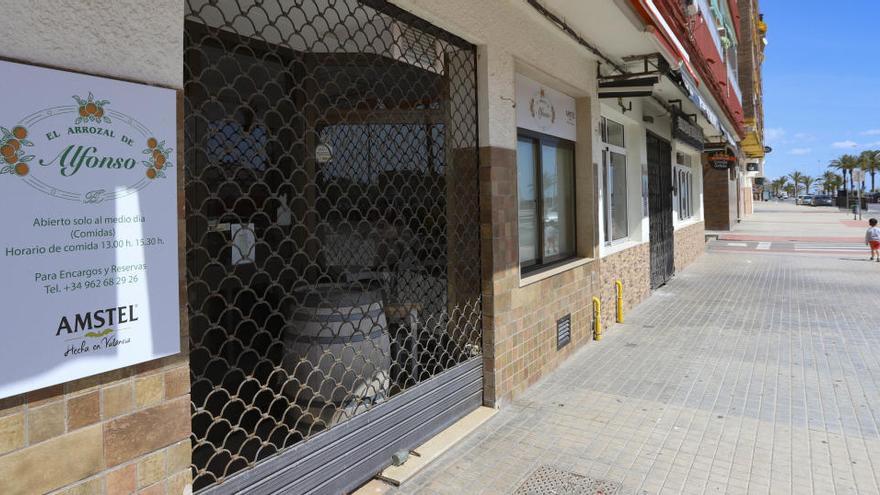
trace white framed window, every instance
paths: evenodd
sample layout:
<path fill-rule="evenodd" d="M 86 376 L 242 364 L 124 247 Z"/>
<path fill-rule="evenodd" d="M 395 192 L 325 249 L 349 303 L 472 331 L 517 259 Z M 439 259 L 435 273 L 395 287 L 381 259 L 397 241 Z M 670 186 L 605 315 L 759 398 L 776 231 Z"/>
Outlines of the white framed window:
<path fill-rule="evenodd" d="M 676 155 L 676 165 L 673 170 L 673 182 L 677 199 L 678 213 L 679 220 L 685 220 L 694 216 L 693 172 L 691 167 L 692 161 L 692 156 L 678 152 Z"/>
<path fill-rule="evenodd" d="M 517 148 L 517 175 L 519 258 L 522 273 L 531 272 L 575 257 L 575 210 L 574 143 L 567 140 L 519 128 Z"/>
<path fill-rule="evenodd" d="M 603 144 L 604 212 L 604 238 L 606 245 L 624 239 L 629 235 L 627 204 L 627 159 L 625 145 L 625 127 L 621 124 L 612 120 L 602 117 L 600 123 L 600 128 Z"/>

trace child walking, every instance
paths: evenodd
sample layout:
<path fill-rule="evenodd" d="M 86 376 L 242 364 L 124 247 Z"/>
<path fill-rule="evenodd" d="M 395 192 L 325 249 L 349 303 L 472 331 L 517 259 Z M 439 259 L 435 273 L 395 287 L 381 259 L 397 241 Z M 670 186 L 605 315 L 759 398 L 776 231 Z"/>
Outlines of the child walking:
<path fill-rule="evenodd" d="M 877 227 L 879 221 L 875 218 L 871 218 L 869 221 L 869 227 L 866 232 L 865 239 L 866 245 L 869 245 L 871 250 L 871 256 L 870 260 L 875 260 L 880 263 L 880 228 Z"/>

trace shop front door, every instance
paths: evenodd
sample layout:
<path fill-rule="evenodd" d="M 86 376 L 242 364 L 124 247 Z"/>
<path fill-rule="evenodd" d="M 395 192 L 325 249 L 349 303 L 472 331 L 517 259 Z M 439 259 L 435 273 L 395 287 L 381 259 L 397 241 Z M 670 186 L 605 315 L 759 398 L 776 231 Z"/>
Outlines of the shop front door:
<path fill-rule="evenodd" d="M 346 493 L 389 464 L 394 452 L 410 449 L 482 404 L 479 197 L 475 47 L 381 0 L 283 1 L 188 0 L 185 28 L 185 143 L 186 257 L 192 391 L 192 465 L 195 490 L 213 493 Z"/>
<path fill-rule="evenodd" d="M 668 142 L 649 132 L 647 136 L 647 155 L 649 179 L 649 227 L 651 278 L 651 287 L 656 288 L 665 284 L 674 274 L 673 194 L 671 155 L 671 146 Z"/>

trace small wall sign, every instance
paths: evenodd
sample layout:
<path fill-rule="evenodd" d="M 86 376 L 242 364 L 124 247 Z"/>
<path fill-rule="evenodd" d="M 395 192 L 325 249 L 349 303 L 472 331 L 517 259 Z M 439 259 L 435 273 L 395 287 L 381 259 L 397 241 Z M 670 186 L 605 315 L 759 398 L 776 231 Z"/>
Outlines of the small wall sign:
<path fill-rule="evenodd" d="M 332 148 L 327 144 L 321 143 L 316 146 L 315 151 L 315 156 L 316 162 L 321 163 L 325 163 L 329 162 L 332 158 Z"/>
<path fill-rule="evenodd" d="M 0 394 L 2 398 L 180 352 L 177 226 L 176 93 L 172 90 L 8 62 L 0 62 L 0 93 L 9 95 L 0 118 L 0 206 L 5 213 L 0 216 L 0 272 L 3 276 L 0 293 L 4 345 L 0 346 Z"/>
<path fill-rule="evenodd" d="M 677 112 L 673 114 L 673 137 L 678 140 L 690 146 L 699 151 L 704 150 L 704 135 L 702 128 L 691 122 L 687 116 Z"/>
<path fill-rule="evenodd" d="M 718 170 L 726 170 L 730 168 L 735 164 L 736 160 L 734 156 L 723 153 L 716 153 L 709 156 L 709 162 L 712 168 Z"/>
<path fill-rule="evenodd" d="M 577 140 L 576 129 L 576 107 L 574 98 L 539 83 L 520 74 L 516 74 L 515 81 L 517 127 L 554 136 L 573 141 Z"/>

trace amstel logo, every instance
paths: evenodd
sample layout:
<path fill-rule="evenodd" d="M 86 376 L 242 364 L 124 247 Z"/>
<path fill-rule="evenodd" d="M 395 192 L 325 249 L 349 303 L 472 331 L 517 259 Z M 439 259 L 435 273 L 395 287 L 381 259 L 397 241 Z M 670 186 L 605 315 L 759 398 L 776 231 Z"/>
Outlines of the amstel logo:
<path fill-rule="evenodd" d="M 74 104 L 48 107 L 28 115 L 10 128 L 0 126 L 0 175 L 16 176 L 29 186 L 52 197 L 89 204 L 95 204 L 133 194 L 146 187 L 154 180 L 166 178 L 166 170 L 172 167 L 173 150 L 134 117 L 109 108 L 111 101 L 97 99 L 90 92 L 87 97 L 73 96 Z"/>

